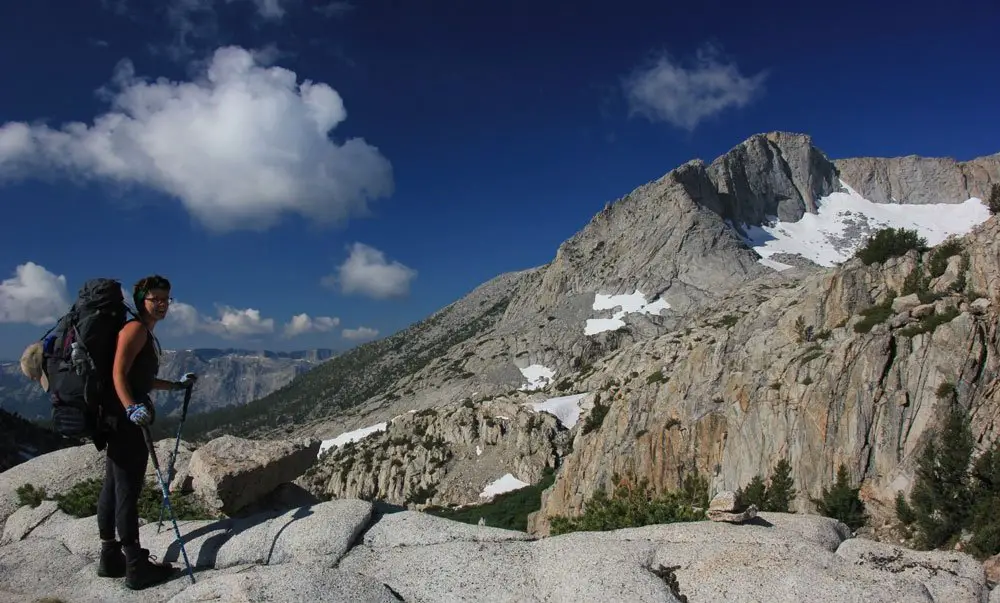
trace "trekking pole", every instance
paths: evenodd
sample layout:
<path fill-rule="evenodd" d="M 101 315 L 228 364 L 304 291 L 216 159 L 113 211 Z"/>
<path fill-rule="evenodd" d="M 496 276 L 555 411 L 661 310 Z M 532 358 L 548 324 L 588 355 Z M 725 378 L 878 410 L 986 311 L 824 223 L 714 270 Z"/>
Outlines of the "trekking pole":
<path fill-rule="evenodd" d="M 175 445 L 169 459 L 167 473 L 167 479 L 168 487 L 172 483 L 175 476 L 174 470 L 174 466 L 178 451 L 181 432 L 192 393 L 193 382 L 189 382 L 186 387 L 182 407 L 182 412 L 180 421 L 178 425 L 175 441 Z M 162 503 L 157 524 L 157 533 L 161 532 L 164 507 Z"/>
<path fill-rule="evenodd" d="M 187 570 L 192 583 L 196 582 L 189 561 L 186 551 L 184 542 L 179 529 L 169 498 L 168 486 L 163 480 L 163 476 L 157 458 L 151 435 L 148 426 L 141 426 L 144 436 L 162 492 L 163 498 L 163 502 L 169 512 L 175 533 L 176 540 L 179 544 Z"/>

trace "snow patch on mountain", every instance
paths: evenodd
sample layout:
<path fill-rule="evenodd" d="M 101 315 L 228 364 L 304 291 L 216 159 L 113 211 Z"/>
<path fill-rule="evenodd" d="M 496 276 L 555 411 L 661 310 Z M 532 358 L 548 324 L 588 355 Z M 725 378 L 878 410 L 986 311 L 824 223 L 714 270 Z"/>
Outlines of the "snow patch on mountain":
<path fill-rule="evenodd" d="M 357 442 L 375 433 L 381 432 L 387 429 L 387 422 L 382 422 L 370 426 L 343 433 L 334 438 L 328 439 L 322 441 L 319 449 L 318 456 L 323 454 L 327 449 L 339 447 L 350 442 Z"/>
<path fill-rule="evenodd" d="M 620 309 L 609 318 L 587 319 L 585 329 L 585 335 L 593 335 L 605 331 L 616 330 L 626 325 L 622 319 L 628 313 L 637 313 L 659 315 L 661 311 L 671 307 L 662 297 L 652 302 L 647 302 L 645 295 L 637 290 L 631 294 L 620 294 L 616 295 L 596 294 L 592 309 L 596 311 L 612 310 L 620 306 Z"/>
<path fill-rule="evenodd" d="M 571 429 L 578 422 L 581 412 L 592 407 L 592 402 L 583 400 L 589 394 L 584 393 L 550 398 L 542 402 L 532 403 L 527 403 L 535 412 L 547 412 L 555 416 L 567 429 Z"/>
<path fill-rule="evenodd" d="M 518 388 L 521 390 L 534 390 L 543 388 L 552 383 L 556 372 L 552 369 L 540 364 L 534 364 L 524 368 L 518 368 L 528 383 Z"/>
<path fill-rule="evenodd" d="M 497 495 L 530 486 L 530 484 L 516 478 L 511 473 L 507 473 L 500 478 L 486 485 L 482 492 L 479 494 L 480 498 L 486 498 L 491 499 Z"/>
<path fill-rule="evenodd" d="M 844 191 L 834 192 L 818 200 L 816 214 L 806 213 L 797 222 L 781 222 L 775 217 L 771 223 L 759 226 L 741 224 L 744 239 L 762 258 L 760 262 L 777 270 L 787 269 L 792 266 L 769 259 L 773 255 L 782 253 L 799 255 L 821 266 L 832 267 L 849 259 L 870 233 L 885 227 L 905 228 L 915 230 L 932 246 L 940 243 L 949 236 L 967 234 L 973 227 L 986 221 L 990 216 L 987 206 L 978 198 L 973 197 L 961 203 L 909 204 L 876 203 L 866 199 L 841 180 L 840 184 Z"/>

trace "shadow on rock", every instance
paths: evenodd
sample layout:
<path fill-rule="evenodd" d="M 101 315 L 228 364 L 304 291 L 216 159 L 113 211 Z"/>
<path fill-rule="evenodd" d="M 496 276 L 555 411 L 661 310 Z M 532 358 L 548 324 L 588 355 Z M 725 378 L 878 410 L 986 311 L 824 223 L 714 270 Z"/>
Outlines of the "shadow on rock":
<path fill-rule="evenodd" d="M 225 518 L 199 527 L 190 531 L 180 530 L 189 556 L 192 554 L 188 543 L 204 536 L 208 536 L 198 549 L 196 558 L 188 558 L 194 570 L 210 568 L 216 568 L 218 563 L 218 555 L 221 548 L 241 534 L 261 525 L 289 514 L 287 510 L 270 510 L 244 517 Z M 267 553 L 261 561 L 265 564 L 270 563 L 276 544 L 284 531 L 294 522 L 305 518 L 313 514 L 311 506 L 303 506 L 293 510 L 289 518 L 269 539 L 270 543 L 261 543 L 266 547 Z M 180 553 L 180 544 L 175 540 L 168 545 L 162 560 L 173 563 L 184 563 Z"/>

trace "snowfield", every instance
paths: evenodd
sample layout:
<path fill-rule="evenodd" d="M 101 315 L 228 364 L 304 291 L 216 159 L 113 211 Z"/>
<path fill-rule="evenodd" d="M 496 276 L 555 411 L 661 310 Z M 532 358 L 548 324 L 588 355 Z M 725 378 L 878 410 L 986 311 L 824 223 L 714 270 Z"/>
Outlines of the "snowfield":
<path fill-rule="evenodd" d="M 571 429 L 578 421 L 582 411 L 592 407 L 592 403 L 588 404 L 582 401 L 589 393 L 584 393 L 550 398 L 542 402 L 525 404 L 531 406 L 535 412 L 547 412 L 555 416 L 567 429 Z"/>
<path fill-rule="evenodd" d="M 524 368 L 518 368 L 528 383 L 518 388 L 523 391 L 529 391 L 543 388 L 552 383 L 556 372 L 552 369 L 540 364 L 534 364 Z"/>
<path fill-rule="evenodd" d="M 319 449 L 318 456 L 323 454 L 327 449 L 339 447 L 350 442 L 357 442 L 375 433 L 383 431 L 387 428 L 387 422 L 382 422 L 374 425 L 343 433 L 332 439 L 323 440 Z"/>
<path fill-rule="evenodd" d="M 479 495 L 480 498 L 491 499 L 499 494 L 517 490 L 531 485 L 514 477 L 511 473 L 507 473 L 500 478 L 487 485 Z"/>
<path fill-rule="evenodd" d="M 875 203 L 864 198 L 844 182 L 839 181 L 845 192 L 835 192 L 818 200 L 818 214 L 806 213 L 798 222 L 782 222 L 774 218 L 772 225 L 756 226 L 740 225 L 745 233 L 744 239 L 762 258 L 759 262 L 780 271 L 792 267 L 768 258 L 776 254 L 795 254 L 822 266 L 831 267 L 848 260 L 871 232 L 886 227 L 914 229 L 932 246 L 944 241 L 948 236 L 966 234 L 975 226 L 990 218 L 988 207 L 979 198 L 971 198 L 960 204 L 943 203 L 920 205 Z"/>
<path fill-rule="evenodd" d="M 611 318 L 587 319 L 585 327 L 585 335 L 593 335 L 601 332 L 620 329 L 626 325 L 621 319 L 628 313 L 637 313 L 659 315 L 661 311 L 665 310 L 671 307 L 663 298 L 648 303 L 644 294 L 637 290 L 633 293 L 614 295 L 596 294 L 592 309 L 596 311 L 605 310 L 611 310 L 620 306 L 620 310 L 614 313 Z"/>

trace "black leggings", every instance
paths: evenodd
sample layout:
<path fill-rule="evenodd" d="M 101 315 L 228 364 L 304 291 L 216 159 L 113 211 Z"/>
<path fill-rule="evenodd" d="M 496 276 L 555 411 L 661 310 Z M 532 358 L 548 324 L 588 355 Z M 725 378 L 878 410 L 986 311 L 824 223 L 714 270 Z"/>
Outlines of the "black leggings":
<path fill-rule="evenodd" d="M 117 429 L 108 435 L 106 466 L 105 476 L 97 507 L 97 515 L 100 538 L 107 541 L 114 540 L 116 528 L 121 544 L 127 547 L 135 547 L 139 546 L 138 500 L 143 485 L 149 454 L 141 429 L 126 419 L 118 423 Z"/>

